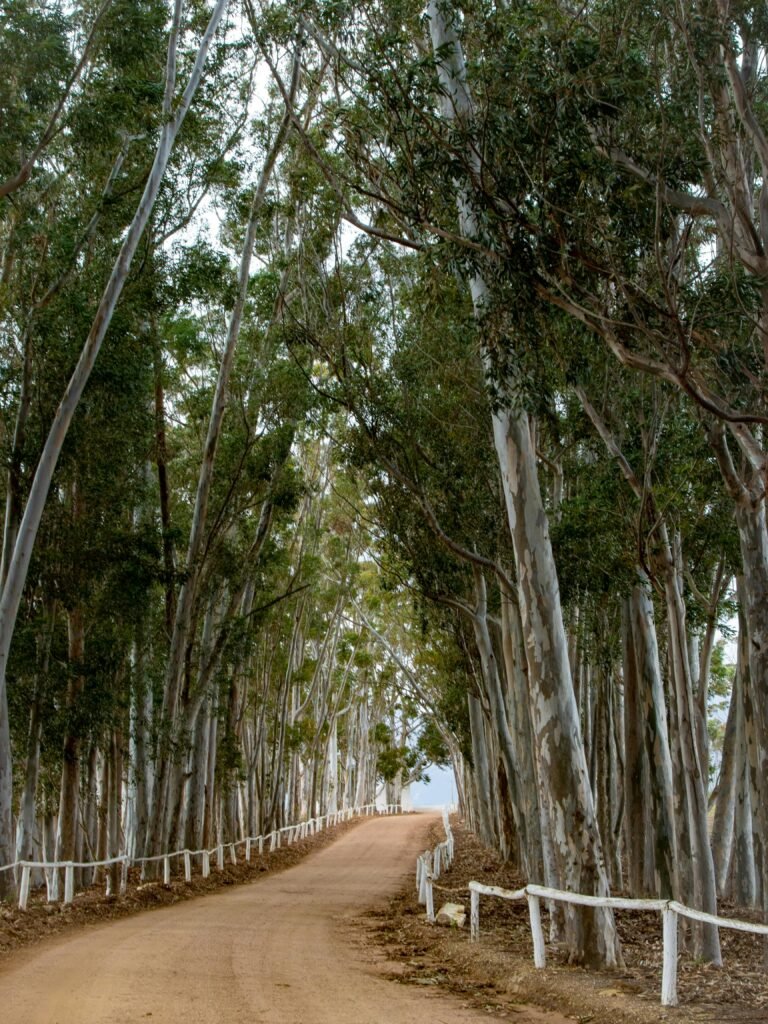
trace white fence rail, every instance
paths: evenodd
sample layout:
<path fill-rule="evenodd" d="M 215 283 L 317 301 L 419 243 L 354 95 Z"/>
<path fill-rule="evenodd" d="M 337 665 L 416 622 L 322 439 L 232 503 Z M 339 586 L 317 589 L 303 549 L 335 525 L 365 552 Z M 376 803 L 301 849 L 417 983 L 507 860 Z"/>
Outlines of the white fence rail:
<path fill-rule="evenodd" d="M 768 936 L 768 925 L 758 924 L 720 917 L 689 908 L 673 900 L 632 899 L 620 897 L 600 897 L 558 890 L 536 885 L 529 885 L 514 891 L 471 881 L 469 885 L 471 906 L 470 911 L 470 941 L 479 940 L 480 894 L 511 900 L 527 899 L 532 937 L 535 968 L 546 967 L 545 940 L 541 922 L 540 901 L 544 899 L 586 906 L 662 912 L 663 962 L 661 988 L 661 1006 L 677 1006 L 678 916 L 727 928 Z"/>
<path fill-rule="evenodd" d="M 163 885 L 169 885 L 171 878 L 171 860 L 183 862 L 185 882 L 190 882 L 192 875 L 192 857 L 200 857 L 202 878 L 210 876 L 210 857 L 215 854 L 218 870 L 224 870 L 226 848 L 232 864 L 238 864 L 237 847 L 244 846 L 245 861 L 249 863 L 255 844 L 261 857 L 268 842 L 268 852 L 281 848 L 284 838 L 287 845 L 359 816 L 389 815 L 402 813 L 401 805 L 391 804 L 381 808 L 372 803 L 358 808 L 350 808 L 290 825 L 263 835 L 245 838 L 233 843 L 219 844 L 209 849 L 194 850 L 182 849 L 150 857 L 132 858 L 126 854 L 106 860 L 82 862 L 64 861 L 16 861 L 0 867 L 0 872 L 21 869 L 18 907 L 26 911 L 30 892 L 31 870 L 44 870 L 48 902 L 57 902 L 59 898 L 59 871 L 64 870 L 64 903 L 72 903 L 74 898 L 74 868 L 90 869 L 121 864 L 119 891 L 122 896 L 127 889 L 128 871 L 131 866 L 158 861 L 163 861 Z"/>
<path fill-rule="evenodd" d="M 416 879 L 416 885 L 419 895 L 419 903 L 426 905 L 427 918 L 431 922 L 435 922 L 433 887 L 433 882 L 440 877 L 443 866 L 449 867 L 453 860 L 454 850 L 454 841 L 447 810 L 443 808 L 443 823 L 446 835 L 446 839 L 440 843 L 432 850 L 427 850 L 417 858 Z"/>

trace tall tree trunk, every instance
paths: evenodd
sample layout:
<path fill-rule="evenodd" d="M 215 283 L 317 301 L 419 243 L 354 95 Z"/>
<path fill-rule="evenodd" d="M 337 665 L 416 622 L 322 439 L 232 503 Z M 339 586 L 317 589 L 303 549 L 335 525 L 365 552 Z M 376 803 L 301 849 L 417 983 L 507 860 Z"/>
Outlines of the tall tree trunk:
<path fill-rule="evenodd" d="M 733 849 L 736 795 L 741 773 L 740 769 L 742 753 L 739 737 L 738 722 L 739 707 L 743 700 L 739 691 L 738 668 L 730 699 L 723 743 L 720 769 L 711 834 L 711 842 L 714 860 L 718 896 L 722 897 L 728 894 L 728 885 Z"/>
<path fill-rule="evenodd" d="M 527 673 L 527 663 L 519 607 L 515 596 L 501 587 L 501 608 L 502 646 L 510 714 L 511 730 L 515 740 L 521 777 L 520 789 L 528 840 L 529 881 L 546 885 L 545 876 L 542 831 L 542 814 L 539 797 L 539 781 L 532 722 Z"/>
<path fill-rule="evenodd" d="M 515 744 L 509 726 L 506 703 L 502 686 L 499 667 L 488 626 L 487 613 L 487 597 L 485 580 L 479 568 L 475 566 L 475 607 L 472 622 L 475 633 L 475 639 L 482 668 L 482 675 L 499 753 L 505 769 L 515 829 L 520 841 L 523 858 L 521 865 L 528 878 L 530 853 L 523 797 L 521 791 L 521 777 Z"/>
<path fill-rule="evenodd" d="M 55 860 L 60 861 L 76 860 L 80 777 L 80 758 L 82 739 L 76 716 L 77 704 L 85 686 L 85 677 L 83 673 L 83 664 L 85 652 L 85 632 L 83 610 L 79 605 L 68 613 L 68 657 L 70 674 L 66 696 L 67 721 L 65 730 Z"/>
<path fill-rule="evenodd" d="M 766 519 L 765 477 L 763 460 L 757 465 L 751 464 L 746 482 L 736 472 L 728 446 L 723 423 L 716 423 L 710 433 L 710 439 L 724 482 L 735 504 L 735 516 L 739 539 L 743 574 L 740 583 L 741 603 L 748 634 L 749 685 L 745 685 L 745 698 L 751 698 L 754 717 L 754 746 L 752 751 L 754 780 L 758 796 L 752 808 L 758 820 L 760 871 L 764 920 L 768 923 L 768 531 Z M 765 958 L 768 964 L 768 943 L 766 943 Z"/>
<path fill-rule="evenodd" d="M 529 668 L 532 712 L 543 782 L 549 792 L 552 815 L 552 844 L 563 885 L 573 890 L 596 895 L 608 894 L 608 880 L 590 787 L 570 668 L 556 570 L 540 488 L 528 415 L 517 409 L 502 389 L 494 400 L 493 431 L 517 568 L 520 610 Z M 453 24 L 454 14 L 436 0 L 430 0 L 427 12 L 442 94 L 441 101 L 444 118 L 470 124 L 474 118 L 462 49 Z M 621 957 L 612 911 L 604 909 L 569 908 L 567 915 L 568 942 L 572 959 L 615 965 Z M 484 278 L 476 272 L 469 281 L 476 319 L 482 321 L 493 304 Z M 466 193 L 460 188 L 457 198 L 461 235 L 474 240 L 478 234 L 477 222 Z M 473 150 L 466 153 L 472 168 L 482 175 L 479 154 Z"/>
<path fill-rule="evenodd" d="M 678 865 L 678 848 L 676 835 L 673 766 L 667 719 L 666 702 L 659 658 L 653 606 L 645 573 L 640 572 L 641 581 L 633 590 L 630 602 L 634 653 L 643 712 L 642 719 L 647 760 L 650 767 L 652 784 L 653 820 L 655 827 L 655 862 L 658 875 L 658 893 L 663 898 L 680 898 L 681 892 Z"/>
<path fill-rule="evenodd" d="M 624 819 L 629 889 L 633 896 L 651 895 L 646 889 L 646 824 L 645 803 L 650 781 L 643 726 L 644 718 L 644 707 L 641 698 L 630 606 L 628 599 L 623 603 L 622 616 L 624 700 L 623 709 L 625 763 L 624 777 L 625 809 Z"/>
<path fill-rule="evenodd" d="M 119 725 L 111 729 L 108 754 L 110 763 L 110 782 L 108 808 L 108 859 L 115 858 L 121 855 L 122 792 L 123 760 L 123 736 L 122 729 Z M 107 868 L 107 894 L 116 895 L 119 891 L 121 866 L 118 862 Z"/>
<path fill-rule="evenodd" d="M 484 716 L 480 700 L 471 693 L 467 694 L 472 752 L 472 777 L 475 800 L 473 801 L 475 818 L 475 830 L 484 844 L 490 847 L 494 845 L 496 838 L 494 824 L 490 769 L 486 741 Z"/>
<path fill-rule="evenodd" d="M 704 775 L 699 756 L 696 729 L 696 713 L 688 654 L 687 638 L 679 561 L 662 524 L 658 530 L 661 538 L 671 674 L 677 713 L 678 738 L 680 743 L 688 820 L 693 890 L 688 895 L 695 907 L 713 915 L 717 913 L 717 900 L 714 867 L 708 835 L 708 805 Z M 719 967 L 722 963 L 717 926 L 706 924 L 694 929 L 697 954 Z"/>

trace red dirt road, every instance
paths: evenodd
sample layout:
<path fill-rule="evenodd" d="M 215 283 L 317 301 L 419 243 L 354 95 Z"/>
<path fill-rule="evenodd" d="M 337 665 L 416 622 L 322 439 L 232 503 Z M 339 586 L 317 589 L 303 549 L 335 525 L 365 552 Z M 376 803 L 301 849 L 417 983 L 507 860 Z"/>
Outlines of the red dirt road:
<path fill-rule="evenodd" d="M 11 956 L 0 970 L 0 1021 L 4 1024 L 320 1024 L 475 1024 L 488 1021 L 488 1014 L 466 1009 L 450 997 L 392 983 L 378 976 L 376 966 L 350 944 L 342 923 L 393 892 L 412 871 L 417 852 L 425 846 L 425 831 L 434 818 L 420 815 L 369 820 L 293 868 L 252 885 L 62 936 Z"/>

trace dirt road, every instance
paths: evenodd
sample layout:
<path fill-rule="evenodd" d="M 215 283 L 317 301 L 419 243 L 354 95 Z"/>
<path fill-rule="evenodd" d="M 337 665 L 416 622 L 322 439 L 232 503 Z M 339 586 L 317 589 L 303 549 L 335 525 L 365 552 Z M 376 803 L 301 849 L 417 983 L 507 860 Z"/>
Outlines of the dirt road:
<path fill-rule="evenodd" d="M 432 818 L 422 815 L 369 820 L 295 867 L 257 883 L 179 905 L 71 933 L 13 955 L 0 971 L 0 1021 L 4 1024 L 250 1024 L 475 1024 L 488 1020 L 487 1014 L 465 1009 L 454 999 L 382 979 L 369 955 L 354 948 L 344 921 L 395 890 L 412 867 Z"/>

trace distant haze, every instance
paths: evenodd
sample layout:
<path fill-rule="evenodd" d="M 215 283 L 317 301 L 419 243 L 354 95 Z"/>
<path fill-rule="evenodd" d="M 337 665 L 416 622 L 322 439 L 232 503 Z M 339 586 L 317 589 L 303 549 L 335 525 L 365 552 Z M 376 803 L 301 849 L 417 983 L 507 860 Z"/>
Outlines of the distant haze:
<path fill-rule="evenodd" d="M 429 783 L 420 782 L 412 785 L 411 791 L 414 807 L 436 806 L 456 802 L 456 789 L 452 770 L 431 766 L 426 772 L 430 779 Z"/>

